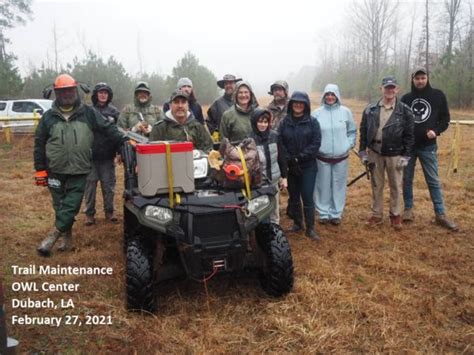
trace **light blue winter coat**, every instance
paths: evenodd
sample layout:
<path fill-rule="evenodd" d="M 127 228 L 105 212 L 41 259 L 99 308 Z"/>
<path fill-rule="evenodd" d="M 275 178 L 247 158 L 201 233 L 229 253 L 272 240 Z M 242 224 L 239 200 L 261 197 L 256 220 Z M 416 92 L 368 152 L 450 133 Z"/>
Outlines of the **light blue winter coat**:
<path fill-rule="evenodd" d="M 313 112 L 312 116 L 316 118 L 319 123 L 321 130 L 321 144 L 318 155 L 326 158 L 335 159 L 347 156 L 356 143 L 356 126 L 350 109 L 342 105 L 338 86 L 334 84 L 327 84 L 321 99 L 321 106 Z M 329 92 L 335 93 L 338 102 L 331 106 L 324 103 L 324 95 Z"/>

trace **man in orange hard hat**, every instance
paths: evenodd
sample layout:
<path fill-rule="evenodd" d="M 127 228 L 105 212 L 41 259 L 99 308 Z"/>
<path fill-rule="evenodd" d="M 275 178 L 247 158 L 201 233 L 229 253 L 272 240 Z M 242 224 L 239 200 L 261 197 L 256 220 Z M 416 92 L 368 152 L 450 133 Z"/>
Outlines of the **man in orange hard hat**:
<path fill-rule="evenodd" d="M 91 152 L 95 130 L 111 138 L 114 144 L 119 144 L 126 139 L 111 122 L 104 120 L 97 111 L 81 102 L 77 88 L 78 84 L 74 78 L 67 74 L 61 74 L 56 79 L 53 86 L 56 98 L 51 109 L 45 112 L 40 121 L 35 133 L 34 155 L 35 179 L 37 186 L 48 186 L 52 199 L 55 215 L 55 223 L 53 228 L 36 249 L 41 256 L 49 256 L 54 245 L 61 236 L 63 238 L 57 250 L 64 251 L 72 249 L 72 229 L 74 218 L 79 211 L 86 183 L 86 178 L 91 169 Z"/>

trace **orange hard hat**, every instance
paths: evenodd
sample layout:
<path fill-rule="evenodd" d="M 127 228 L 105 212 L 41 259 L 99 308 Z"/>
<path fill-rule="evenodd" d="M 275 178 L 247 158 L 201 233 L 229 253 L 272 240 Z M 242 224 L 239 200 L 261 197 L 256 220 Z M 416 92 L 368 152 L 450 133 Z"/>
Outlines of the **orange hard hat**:
<path fill-rule="evenodd" d="M 77 83 L 75 79 L 71 76 L 68 74 L 60 74 L 55 80 L 54 85 L 54 89 L 74 88 L 77 87 Z"/>

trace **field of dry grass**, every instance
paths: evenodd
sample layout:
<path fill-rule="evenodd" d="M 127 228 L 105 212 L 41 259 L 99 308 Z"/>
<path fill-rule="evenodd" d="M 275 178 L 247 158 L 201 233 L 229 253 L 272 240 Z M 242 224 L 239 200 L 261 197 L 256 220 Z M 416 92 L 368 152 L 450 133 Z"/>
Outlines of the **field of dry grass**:
<path fill-rule="evenodd" d="M 292 293 L 281 299 L 269 298 L 261 289 L 255 276 L 250 274 L 223 276 L 218 275 L 210 281 L 207 295 L 202 284 L 189 281 L 177 281 L 160 291 L 158 312 L 150 316 L 128 313 L 124 306 L 124 267 L 121 226 L 106 223 L 100 212 L 97 227 L 84 227 L 84 214 L 78 215 L 74 231 L 76 242 L 76 251 L 44 259 L 36 255 L 35 247 L 51 227 L 53 215 L 48 189 L 33 186 L 32 139 L 16 139 L 12 147 L 0 141 L 0 211 L 1 269 L 6 297 L 7 323 L 9 334 L 20 341 L 20 352 L 35 353 L 245 353 L 251 352 L 320 353 L 375 352 L 474 353 L 474 247 L 473 243 L 474 167 L 474 127 L 462 127 L 460 170 L 446 178 L 453 128 L 441 137 L 439 156 L 445 198 L 449 213 L 461 226 L 459 233 L 448 232 L 432 224 L 433 211 L 420 169 L 415 182 L 416 221 L 397 233 L 392 230 L 387 222 L 378 228 L 370 229 L 364 225 L 370 207 L 370 186 L 364 178 L 349 188 L 345 215 L 341 226 L 318 226 L 323 241 L 317 243 L 311 242 L 302 235 L 289 235 L 295 267 L 295 285 Z M 11 316 L 25 313 L 31 315 L 100 314 L 112 316 L 113 325 L 48 327 L 11 325 Z M 11 265 L 40 265 L 113 266 L 113 275 L 96 277 L 76 276 L 59 277 L 13 276 Z M 73 298 L 76 308 L 72 310 L 26 310 L 11 309 L 10 298 L 29 297 L 36 298 Z M 11 287 L 13 281 L 76 282 L 80 284 L 78 293 L 12 292 Z M 363 169 L 354 154 L 350 162 L 350 178 L 358 175 Z M 358 121 L 364 103 L 346 100 Z M 118 186 L 116 205 L 121 217 L 121 177 Z M 283 217 L 283 228 L 288 226 L 288 220 Z M 472 119 L 472 113 L 458 113 Z M 314 102 L 319 102 L 319 96 L 313 95 Z"/>

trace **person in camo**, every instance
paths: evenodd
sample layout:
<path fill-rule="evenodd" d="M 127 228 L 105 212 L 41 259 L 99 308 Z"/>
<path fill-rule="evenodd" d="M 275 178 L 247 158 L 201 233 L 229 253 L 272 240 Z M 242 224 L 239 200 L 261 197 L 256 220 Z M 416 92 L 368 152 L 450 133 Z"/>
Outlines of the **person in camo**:
<path fill-rule="evenodd" d="M 163 118 L 162 110 L 158 106 L 151 104 L 152 98 L 151 91 L 147 82 L 139 82 L 136 87 L 134 93 L 134 103 L 125 106 L 119 117 L 118 126 L 124 129 L 141 134 L 147 137 L 151 131 L 154 124 Z M 143 116 L 143 122 L 141 119 Z"/>
<path fill-rule="evenodd" d="M 259 105 L 249 83 L 245 81 L 240 81 L 236 86 L 234 93 L 234 104 L 230 109 L 224 112 L 220 125 L 219 130 L 221 138 L 228 138 L 230 142 L 238 142 L 249 136 L 252 131 L 251 118 L 252 111 Z"/>
<path fill-rule="evenodd" d="M 287 82 L 282 80 L 277 80 L 270 86 L 270 90 L 268 94 L 273 96 L 273 99 L 266 108 L 272 113 L 272 126 L 274 129 L 278 129 L 279 124 L 285 117 L 287 113 L 288 105 L 289 97 L 288 99 L 289 87 Z"/>
<path fill-rule="evenodd" d="M 159 140 L 189 141 L 193 143 L 195 149 L 201 150 L 208 153 L 213 147 L 213 143 L 210 134 L 204 126 L 196 120 L 193 114 L 189 109 L 189 95 L 184 91 L 178 90 L 171 95 L 170 102 L 170 108 L 166 113 L 164 119 L 159 121 L 154 125 L 150 135 L 150 140 L 154 141 Z"/>
<path fill-rule="evenodd" d="M 127 140 L 114 124 L 104 119 L 99 112 L 81 102 L 77 88 L 78 84 L 69 74 L 60 74 L 54 82 L 54 89 L 56 97 L 51 109 L 45 112 L 41 119 L 35 132 L 34 153 L 35 183 L 40 186 L 48 186 L 50 191 L 55 212 L 55 222 L 53 228 L 36 249 L 41 256 L 49 256 L 54 245 L 58 239 L 62 237 L 58 250 L 65 251 L 72 248 L 72 227 L 82 202 L 87 176 L 91 172 L 92 149 L 94 138 L 94 132 L 99 132 L 110 138 L 113 145 L 118 145 Z"/>

